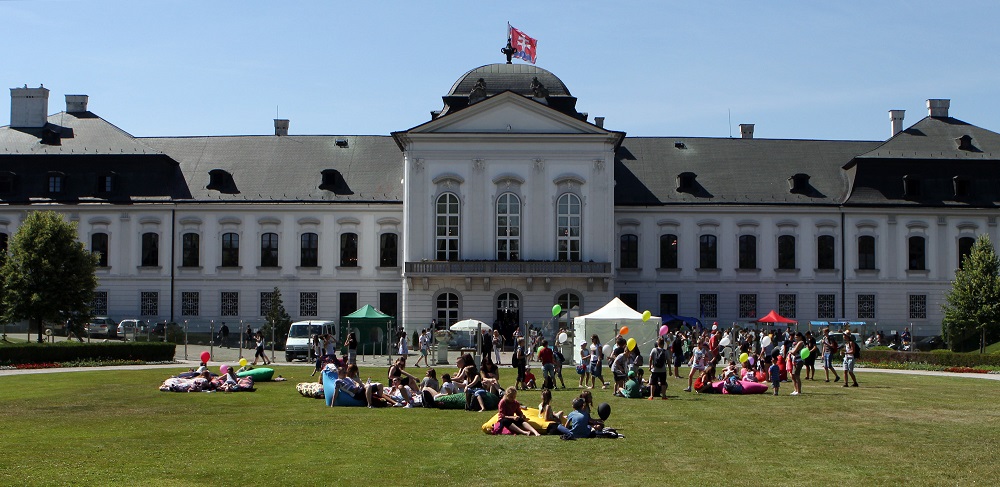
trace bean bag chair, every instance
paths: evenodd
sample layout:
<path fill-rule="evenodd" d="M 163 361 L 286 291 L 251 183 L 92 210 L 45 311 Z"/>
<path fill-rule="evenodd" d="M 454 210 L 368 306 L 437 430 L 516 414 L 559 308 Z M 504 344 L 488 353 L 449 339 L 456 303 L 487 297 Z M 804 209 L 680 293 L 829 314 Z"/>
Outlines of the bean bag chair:
<path fill-rule="evenodd" d="M 332 368 L 324 368 L 322 372 L 323 376 L 323 394 L 327 406 L 335 405 L 336 406 L 351 406 L 355 407 L 368 405 L 365 401 L 356 399 L 349 394 L 343 391 L 336 395 L 337 400 L 336 404 L 332 404 L 336 389 L 344 387 L 344 382 L 339 379 L 336 369 Z"/>
<path fill-rule="evenodd" d="M 465 409 L 466 402 L 465 393 L 452 394 L 443 396 L 435 401 L 439 408 L 444 409 Z M 500 397 L 492 393 L 488 393 L 483 396 L 484 403 L 486 410 L 498 409 Z"/>
<path fill-rule="evenodd" d="M 768 389 L 768 384 L 741 380 L 739 381 L 742 386 L 742 392 L 738 395 L 759 394 L 764 394 Z M 737 394 L 730 392 L 724 386 L 724 382 L 720 381 L 721 382 L 713 382 L 712 387 L 722 394 Z"/>
<path fill-rule="evenodd" d="M 237 373 L 237 377 L 251 377 L 256 382 L 270 381 L 275 373 L 274 369 L 268 368 L 256 368 Z"/>
<path fill-rule="evenodd" d="M 323 385 L 316 382 L 308 382 L 306 383 L 301 383 L 297 384 L 296 389 L 302 396 L 313 398 L 324 398 L 324 390 Z"/>
<path fill-rule="evenodd" d="M 550 426 L 554 427 L 557 423 L 550 421 L 545 421 L 540 418 L 537 408 L 522 409 L 528 423 L 541 434 L 547 434 Z M 487 434 L 513 434 L 505 428 L 497 432 L 497 424 L 499 421 L 499 411 L 485 423 L 481 427 L 483 432 Z"/>

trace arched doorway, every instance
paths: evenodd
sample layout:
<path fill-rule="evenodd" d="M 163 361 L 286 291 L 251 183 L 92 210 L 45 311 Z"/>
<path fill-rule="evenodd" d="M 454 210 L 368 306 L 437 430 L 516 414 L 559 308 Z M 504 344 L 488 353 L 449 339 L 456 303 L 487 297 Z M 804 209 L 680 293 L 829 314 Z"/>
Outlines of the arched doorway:
<path fill-rule="evenodd" d="M 518 295 L 513 293 L 506 292 L 500 294 L 497 299 L 496 317 L 495 328 L 498 329 L 506 344 L 512 343 L 513 333 L 520 321 L 520 299 Z"/>

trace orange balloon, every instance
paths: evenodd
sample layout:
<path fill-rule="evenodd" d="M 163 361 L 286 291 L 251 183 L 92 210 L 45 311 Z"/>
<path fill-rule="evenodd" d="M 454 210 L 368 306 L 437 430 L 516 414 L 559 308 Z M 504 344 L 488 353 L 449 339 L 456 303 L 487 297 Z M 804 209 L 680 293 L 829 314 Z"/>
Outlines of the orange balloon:
<path fill-rule="evenodd" d="M 627 326 L 623 326 L 619 331 L 619 334 L 623 336 L 627 335 L 629 333 L 629 329 Z"/>

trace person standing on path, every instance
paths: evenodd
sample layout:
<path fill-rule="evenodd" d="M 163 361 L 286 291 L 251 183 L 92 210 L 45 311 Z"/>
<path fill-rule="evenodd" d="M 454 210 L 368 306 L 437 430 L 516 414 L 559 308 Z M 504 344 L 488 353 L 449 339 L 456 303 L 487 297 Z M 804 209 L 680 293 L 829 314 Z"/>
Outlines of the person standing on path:
<path fill-rule="evenodd" d="M 857 355 L 858 346 L 850 330 L 845 330 L 844 333 L 844 383 L 843 387 L 848 387 L 848 377 L 853 381 L 852 387 L 859 387 L 854 372 L 855 359 Z"/>
<path fill-rule="evenodd" d="M 230 331 L 228 327 L 225 322 L 223 322 L 220 329 L 221 343 L 220 345 L 225 346 L 223 347 L 229 348 L 229 335 Z"/>
<path fill-rule="evenodd" d="M 650 386 L 650 394 L 649 399 L 652 400 L 658 396 L 666 400 L 665 392 L 667 387 L 668 365 L 670 362 L 670 353 L 664 348 L 665 344 L 665 339 L 661 336 L 656 340 L 656 345 L 650 353 L 648 363 L 649 361 L 650 378 L 649 382 Z"/>
<path fill-rule="evenodd" d="M 829 377 L 831 370 L 835 377 L 834 382 L 838 382 L 840 378 L 832 364 L 833 356 L 837 354 L 838 350 L 838 344 L 829 335 L 830 331 L 829 328 L 823 328 L 823 336 L 821 340 L 823 355 L 823 365 L 826 376 L 825 382 L 830 382 Z"/>

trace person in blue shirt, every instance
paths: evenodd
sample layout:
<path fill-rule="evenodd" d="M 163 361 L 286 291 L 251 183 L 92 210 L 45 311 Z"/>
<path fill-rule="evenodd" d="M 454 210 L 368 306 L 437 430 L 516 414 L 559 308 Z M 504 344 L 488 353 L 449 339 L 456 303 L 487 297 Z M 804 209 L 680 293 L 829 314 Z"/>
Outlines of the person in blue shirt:
<path fill-rule="evenodd" d="M 592 438 L 596 437 L 595 426 L 600 430 L 600 423 L 591 419 L 589 415 L 584 409 L 584 400 L 581 398 L 575 398 L 572 403 L 573 411 L 568 414 L 566 425 L 559 425 L 557 429 L 563 436 L 570 435 L 573 439 L 582 438 Z"/>

